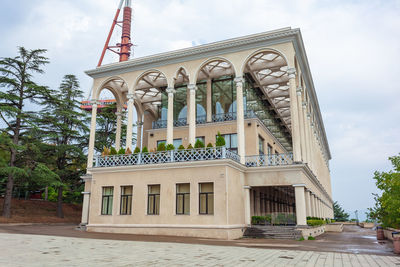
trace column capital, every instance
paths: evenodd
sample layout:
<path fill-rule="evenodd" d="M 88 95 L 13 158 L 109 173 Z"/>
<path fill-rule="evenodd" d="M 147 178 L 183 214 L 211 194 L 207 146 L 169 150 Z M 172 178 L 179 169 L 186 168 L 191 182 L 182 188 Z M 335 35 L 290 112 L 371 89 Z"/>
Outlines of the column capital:
<path fill-rule="evenodd" d="M 130 101 L 134 101 L 135 99 L 135 95 L 132 93 L 128 93 L 126 96 L 129 102 Z"/>
<path fill-rule="evenodd" d="M 173 94 L 171 95 L 175 94 L 176 90 L 174 88 L 170 87 L 169 86 L 166 90 L 166 92 L 169 94 L 167 95 Z"/>
<path fill-rule="evenodd" d="M 238 84 L 242 84 L 243 86 L 243 84 L 245 81 L 246 80 L 242 77 L 235 77 L 234 80 L 235 83 Z"/>
<path fill-rule="evenodd" d="M 191 91 L 193 90 L 193 91 L 197 90 L 197 88 L 196 84 L 190 84 L 186 87 Z"/>
<path fill-rule="evenodd" d="M 294 184 L 291 186 L 296 187 L 304 187 L 307 185 L 305 184 Z"/>
<path fill-rule="evenodd" d="M 289 79 L 294 79 L 296 74 L 297 73 L 295 68 L 289 68 L 287 71 L 287 73 L 289 77 Z"/>
<path fill-rule="evenodd" d="M 92 99 L 91 98 L 90 103 L 92 106 L 95 105 L 99 105 L 100 103 L 100 101 L 96 99 Z"/>
<path fill-rule="evenodd" d="M 251 189 L 251 186 L 248 186 L 246 185 L 242 187 L 245 189 Z"/>
<path fill-rule="evenodd" d="M 298 88 L 297 86 L 296 92 L 298 96 L 301 96 L 301 94 L 303 90 L 303 89 L 300 85 Z"/>

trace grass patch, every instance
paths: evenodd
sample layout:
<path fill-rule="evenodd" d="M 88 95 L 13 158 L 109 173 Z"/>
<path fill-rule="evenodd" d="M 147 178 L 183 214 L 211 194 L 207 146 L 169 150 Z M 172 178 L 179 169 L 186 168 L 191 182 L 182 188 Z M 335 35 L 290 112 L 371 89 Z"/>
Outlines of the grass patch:
<path fill-rule="evenodd" d="M 302 237 L 297 240 L 299 241 L 304 241 L 305 240 L 303 236 Z"/>
<path fill-rule="evenodd" d="M 315 237 L 311 236 L 308 236 L 308 240 L 315 240 Z"/>

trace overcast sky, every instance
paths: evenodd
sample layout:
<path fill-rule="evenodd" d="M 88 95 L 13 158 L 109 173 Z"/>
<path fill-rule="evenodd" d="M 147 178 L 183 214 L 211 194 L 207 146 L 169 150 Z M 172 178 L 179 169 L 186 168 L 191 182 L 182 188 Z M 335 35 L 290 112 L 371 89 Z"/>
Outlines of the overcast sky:
<path fill-rule="evenodd" d="M 300 28 L 302 33 L 333 158 L 330 163 L 334 199 L 340 202 L 347 211 L 363 210 L 374 205 L 372 193 L 376 191 L 372 177 L 375 170 L 388 170 L 390 166 L 387 158 L 400 152 L 400 0 L 366 1 L 320 1 L 307 0 L 297 1 L 246 0 L 174 0 L 133 0 L 134 15 L 132 31 L 136 57 L 285 27 Z M 65 74 L 74 74 L 78 76 L 83 90 L 88 94 L 92 80 L 82 72 L 96 66 L 102 48 L 119 0 L 0 0 L 0 57 L 16 56 L 16 46 L 24 46 L 29 49 L 47 48 L 51 63 L 46 69 L 46 74 L 39 78 L 40 83 L 56 88 Z M 116 61 L 115 56 L 108 56 L 106 62 Z"/>

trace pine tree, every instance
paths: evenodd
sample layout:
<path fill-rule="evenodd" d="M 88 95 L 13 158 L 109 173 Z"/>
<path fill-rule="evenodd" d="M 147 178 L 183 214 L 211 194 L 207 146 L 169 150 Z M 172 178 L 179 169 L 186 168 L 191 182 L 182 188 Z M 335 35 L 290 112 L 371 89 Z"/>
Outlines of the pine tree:
<path fill-rule="evenodd" d="M 80 108 L 80 101 L 84 93 L 79 88 L 79 83 L 77 79 L 74 75 L 65 75 L 59 88 L 48 97 L 46 105 L 40 115 L 40 127 L 44 140 L 47 144 L 48 154 L 53 156 L 54 160 L 53 168 L 55 173 L 59 176 L 61 184 L 58 186 L 57 211 L 57 216 L 62 218 L 64 216 L 62 207 L 63 199 L 63 191 L 65 187 L 79 183 L 81 175 L 85 168 L 86 159 L 83 150 L 87 142 L 87 115 Z"/>
<path fill-rule="evenodd" d="M 349 218 L 349 214 L 344 211 L 342 207 L 341 207 L 337 201 L 335 201 L 333 205 L 334 213 L 334 219 L 337 221 L 347 221 Z"/>
<path fill-rule="evenodd" d="M 15 164 L 19 153 L 24 150 L 24 146 L 20 142 L 21 137 L 29 126 L 33 113 L 26 110 L 24 107 L 31 102 L 37 102 L 44 96 L 48 94 L 48 88 L 37 84 L 33 80 L 33 75 L 44 73 L 42 67 L 48 63 L 48 59 L 43 54 L 47 51 L 43 49 L 29 50 L 19 46 L 19 55 L 13 58 L 0 58 L 0 118 L 5 124 L 7 128 L 0 130 L 8 136 L 11 141 L 7 147 L 10 153 L 8 166 L 2 168 L 2 172 L 6 173 L 7 181 L 3 210 L 3 216 L 7 218 L 11 218 L 11 203 L 15 177 L 25 173 L 24 169 L 18 168 Z"/>

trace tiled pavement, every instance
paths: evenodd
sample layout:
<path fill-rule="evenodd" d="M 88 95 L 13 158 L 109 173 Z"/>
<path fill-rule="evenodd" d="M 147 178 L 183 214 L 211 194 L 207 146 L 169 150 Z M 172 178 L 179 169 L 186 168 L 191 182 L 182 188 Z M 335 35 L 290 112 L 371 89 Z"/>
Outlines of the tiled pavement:
<path fill-rule="evenodd" d="M 0 266 L 156 266 L 265 266 L 386 266 L 400 266 L 400 257 L 362 254 L 355 254 L 290 250 L 266 249 L 224 246 L 197 245 L 189 244 L 128 241 L 77 238 L 54 236 L 12 234 L 0 233 Z"/>

